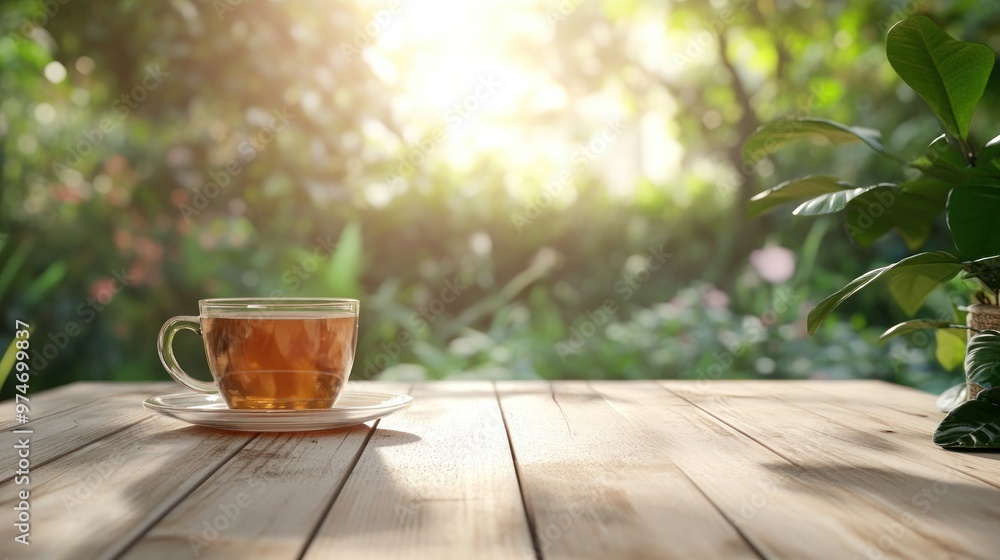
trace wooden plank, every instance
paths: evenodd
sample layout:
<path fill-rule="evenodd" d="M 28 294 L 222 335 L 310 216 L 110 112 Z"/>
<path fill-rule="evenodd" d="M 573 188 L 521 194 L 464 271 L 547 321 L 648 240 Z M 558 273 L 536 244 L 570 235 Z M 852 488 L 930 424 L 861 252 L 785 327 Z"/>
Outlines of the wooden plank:
<path fill-rule="evenodd" d="M 253 437 L 244 433 L 216 431 L 185 425 L 177 420 L 156 416 L 30 471 L 30 508 L 31 518 L 30 547 L 23 549 L 34 558 L 54 559 L 112 558 L 200 484 Z M 0 485 L 0 509 L 10 512 L 18 502 L 18 492 L 26 488 L 9 482 Z M 17 531 L 11 522 L 0 524 L 0 542 L 12 543 Z M 42 451 L 45 440 L 39 440 L 37 450 Z M 4 544 L 8 548 L 22 545 Z"/>
<path fill-rule="evenodd" d="M 349 428 L 317 432 L 281 434 L 261 434 L 238 453 L 137 542 L 126 551 L 122 558 L 142 560 L 178 558 L 221 559 L 240 558 L 297 559 L 347 478 L 378 421 Z M 405 385 L 374 384 L 354 381 L 348 390 L 405 393 L 409 387 Z"/>
<path fill-rule="evenodd" d="M 610 399 L 592 390 L 586 382 L 558 382 L 550 385 L 531 382 L 499 382 L 498 389 L 519 472 L 524 499 L 533 522 L 538 547 L 545 560 L 598 558 L 759 558 L 758 554 L 673 460 L 685 443 L 674 437 L 678 422 L 692 431 L 689 420 L 673 413 L 648 418 L 645 414 L 682 403 L 682 409 L 694 409 L 663 391 L 653 383 L 617 383 L 623 392 Z M 695 426 L 699 438 L 720 439 L 717 426 Z M 755 447 L 729 435 L 731 443 L 739 448 Z M 703 466 L 716 473 L 718 464 Z M 770 457 L 765 450 L 755 448 L 758 453 Z M 726 453 L 727 462 L 735 457 Z"/>
<path fill-rule="evenodd" d="M 876 528 L 882 533 L 877 538 L 868 540 L 864 547 L 844 550 L 842 555 L 857 555 L 863 557 L 991 557 L 1000 545 L 1000 534 L 995 531 L 1000 515 L 1000 491 L 972 477 L 927 460 L 923 454 L 840 422 L 834 422 L 793 405 L 780 406 L 781 396 L 772 399 L 766 395 L 767 385 L 754 386 L 752 381 L 744 389 L 751 395 L 734 397 L 715 393 L 702 387 L 672 383 L 661 384 L 701 409 L 778 453 L 808 474 L 813 492 L 827 497 L 831 491 L 849 490 L 856 497 L 847 503 L 831 500 L 816 513 L 825 518 L 840 507 L 855 510 L 866 503 L 875 506 L 890 514 L 890 522 L 859 513 L 850 528 L 854 532 Z M 888 393 L 893 390 L 884 386 L 876 390 Z"/>
<path fill-rule="evenodd" d="M 533 556 L 530 535 L 505 432 L 493 386 L 487 382 L 441 382 L 415 386 L 413 406 L 403 414 L 383 418 L 353 472 L 304 555 L 305 560 L 356 558 L 458 559 L 525 558 L 525 552 Z"/>
<path fill-rule="evenodd" d="M 153 394 L 178 392 L 183 389 L 175 383 L 93 382 L 76 382 L 46 391 L 28 394 L 31 423 L 57 413 L 62 414 L 92 403 L 98 399 L 117 394 L 130 393 L 142 400 Z M 15 421 L 14 398 L 0 402 L 0 430 L 20 429 L 25 426 Z"/>
<path fill-rule="evenodd" d="M 853 489 L 822 485 L 814 473 L 791 462 L 754 440 L 671 393 L 659 394 L 646 383 L 592 382 L 595 391 L 605 397 L 617 412 L 633 419 L 647 430 L 668 433 L 671 460 L 681 468 L 764 556 L 779 558 L 850 557 L 849 551 L 864 549 L 868 543 L 880 539 L 883 525 L 895 521 L 882 507 L 858 500 Z M 779 416 L 783 413 L 780 403 L 774 403 L 773 412 Z M 677 382 L 680 387 L 695 387 L 691 382 Z M 858 524 L 859 518 L 870 522 Z"/>
<path fill-rule="evenodd" d="M 715 391 L 731 396 L 766 396 L 797 407 L 842 425 L 862 431 L 871 436 L 864 441 L 874 441 L 878 449 L 887 446 L 901 446 L 915 452 L 923 461 L 943 466 L 966 474 L 994 487 L 1000 488 L 1000 464 L 995 453 L 947 452 L 934 445 L 932 441 L 933 432 L 944 415 L 933 408 L 935 396 L 909 388 L 880 382 L 876 385 L 837 381 L 801 382 L 768 385 L 762 390 L 753 390 L 753 384 L 742 382 L 720 381 Z"/>
<path fill-rule="evenodd" d="M 99 439 L 148 418 L 153 414 L 142 407 L 141 402 L 147 398 L 169 390 L 177 384 L 147 384 L 122 387 L 109 383 L 84 385 L 69 393 L 75 397 L 88 399 L 85 404 L 62 412 L 54 412 L 37 420 L 33 419 L 26 425 L 16 428 L 33 430 L 31 456 L 32 465 L 37 467 Z M 13 454 L 0 454 L 0 483 L 13 479 L 19 457 Z M 6 431 L 0 434 L 0 448 L 11 449 L 17 439 L 26 435 Z"/>
<path fill-rule="evenodd" d="M 660 440 L 672 463 L 682 470 L 763 556 L 781 558 L 809 558 L 823 555 L 819 551 L 838 551 L 858 549 L 881 536 L 880 527 L 856 527 L 859 515 L 876 522 L 891 522 L 892 518 L 882 509 L 866 503 L 852 504 L 853 509 L 828 507 L 830 503 L 847 504 L 857 501 L 849 489 L 825 489 L 825 493 L 816 493 L 812 475 L 772 452 L 757 442 L 672 394 L 658 389 L 652 382 L 592 382 L 591 386 L 615 413 L 630 421 L 652 441 Z M 697 530 L 676 538 L 681 541 L 704 538 Z M 668 491 L 649 498 L 669 503 L 673 498 Z M 663 517 L 654 525 L 669 525 L 674 521 L 669 517 Z M 707 556 L 729 556 L 716 552 Z M 672 546 L 685 546 L 674 540 Z"/>

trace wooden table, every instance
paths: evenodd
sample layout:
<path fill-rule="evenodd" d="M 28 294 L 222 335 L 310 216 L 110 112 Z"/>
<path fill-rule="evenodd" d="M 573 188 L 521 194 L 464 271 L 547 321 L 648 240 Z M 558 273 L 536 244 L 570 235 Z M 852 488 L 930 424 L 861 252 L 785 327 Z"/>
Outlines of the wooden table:
<path fill-rule="evenodd" d="M 1000 455 L 945 452 L 929 440 L 939 418 L 929 394 L 874 381 L 579 382 L 448 382 L 411 385 L 355 382 L 348 389 L 411 393 L 416 399 L 409 411 L 352 428 L 299 434 L 259 434 L 209 430 L 147 412 L 138 403 L 149 396 L 178 390 L 177 385 L 79 383 L 31 396 L 31 420 L 26 427 L 13 423 L 13 406 L 8 400 L 0 409 L 6 422 L 0 454 L 0 554 L 10 558 L 106 558 L 425 559 L 810 558 L 1000 558 Z M 18 496 L 15 428 L 30 428 L 30 547 L 14 543 Z"/>

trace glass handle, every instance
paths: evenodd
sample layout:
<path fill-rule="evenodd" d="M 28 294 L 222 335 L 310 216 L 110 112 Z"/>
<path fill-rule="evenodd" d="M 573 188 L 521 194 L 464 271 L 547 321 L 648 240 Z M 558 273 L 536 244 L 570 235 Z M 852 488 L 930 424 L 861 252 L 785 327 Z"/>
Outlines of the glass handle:
<path fill-rule="evenodd" d="M 177 316 L 166 321 L 159 332 L 157 344 L 157 348 L 160 360 L 167 372 L 178 382 L 197 392 L 208 393 L 217 392 L 217 388 L 213 383 L 201 381 L 192 377 L 181 369 L 175 357 L 172 346 L 173 339 L 177 332 L 185 329 L 194 331 L 200 336 L 202 335 L 199 318 L 195 316 Z"/>

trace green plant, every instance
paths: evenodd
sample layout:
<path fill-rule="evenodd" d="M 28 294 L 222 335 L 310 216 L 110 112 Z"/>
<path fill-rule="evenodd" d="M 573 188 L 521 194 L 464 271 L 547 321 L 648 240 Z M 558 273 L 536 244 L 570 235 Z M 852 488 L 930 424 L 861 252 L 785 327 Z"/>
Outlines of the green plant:
<path fill-rule="evenodd" d="M 912 16 L 896 24 L 888 32 L 886 50 L 888 61 L 900 78 L 925 100 L 945 130 L 917 157 L 909 161 L 884 149 L 879 131 L 817 119 L 784 119 L 761 126 L 744 144 L 744 160 L 756 163 L 771 153 L 804 139 L 834 145 L 860 143 L 901 164 L 897 179 L 861 186 L 831 175 L 812 175 L 782 183 L 750 199 L 749 212 L 760 214 L 788 202 L 800 202 L 793 215 L 844 214 L 845 230 L 857 241 L 867 246 L 895 229 L 911 250 L 919 249 L 929 238 L 935 220 L 943 211 L 956 252 L 938 251 L 920 253 L 865 273 L 819 303 L 808 315 L 808 330 L 812 335 L 837 306 L 860 290 L 877 281 L 887 282 L 892 296 L 906 314 L 913 317 L 933 290 L 959 275 L 980 285 L 977 301 L 996 303 L 1000 289 L 999 256 L 1000 224 L 995 218 L 1000 212 L 1000 136 L 978 148 L 970 135 L 972 117 L 985 91 L 996 57 L 988 46 L 955 40 L 925 16 Z M 883 334 L 882 340 L 922 328 L 965 329 L 958 316 L 939 320 L 916 319 L 895 325 Z M 964 337 L 938 336 L 939 346 L 964 352 Z"/>
<path fill-rule="evenodd" d="M 973 336 L 969 343 L 965 364 L 969 381 L 977 384 L 983 388 L 976 398 L 963 403 L 950 412 L 937 428 L 933 437 L 934 443 L 945 448 L 1000 448 L 1000 332 L 987 330 Z"/>
<path fill-rule="evenodd" d="M 669 302 L 646 306 L 621 302 L 617 312 L 603 316 L 583 312 L 576 320 L 564 321 L 551 293 L 543 285 L 533 287 L 527 301 L 502 308 L 483 329 L 466 326 L 452 340 L 419 338 L 401 357 L 400 362 L 385 371 L 384 379 L 401 380 L 453 378 L 470 379 L 638 379 L 651 378 L 703 380 L 730 378 L 840 379 L 859 378 L 883 379 L 931 390 L 940 390 L 948 383 L 932 373 L 928 355 L 908 348 L 900 339 L 889 343 L 896 367 L 887 375 L 883 355 L 872 343 L 879 333 L 844 322 L 828 323 L 814 338 L 806 335 L 804 321 L 796 321 L 801 293 L 788 287 L 759 287 L 747 291 L 758 297 L 741 310 L 713 285 L 698 283 L 679 289 Z M 590 322 L 593 316 L 607 320 Z"/>

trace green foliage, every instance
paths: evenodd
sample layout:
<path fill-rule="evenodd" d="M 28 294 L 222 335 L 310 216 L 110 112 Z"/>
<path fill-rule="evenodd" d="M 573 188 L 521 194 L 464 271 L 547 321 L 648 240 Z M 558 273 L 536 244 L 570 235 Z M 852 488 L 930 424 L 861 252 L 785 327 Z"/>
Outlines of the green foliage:
<path fill-rule="evenodd" d="M 822 217 L 809 225 L 776 215 L 746 220 L 747 202 L 764 181 L 781 182 L 816 169 L 851 177 L 844 190 L 888 180 L 900 189 L 891 217 L 863 228 L 877 199 L 864 192 L 842 210 L 865 241 L 901 225 L 908 240 L 951 251 L 938 228 L 909 227 L 906 216 L 926 198 L 940 215 L 955 176 L 990 182 L 1000 169 L 990 163 L 998 148 L 983 148 L 973 171 L 949 153 L 915 144 L 936 122 L 889 72 L 874 71 L 890 9 L 876 2 L 753 3 L 728 12 L 711 2 L 581 4 L 571 16 L 529 40 L 504 43 L 502 67 L 516 70 L 502 104 L 519 108 L 501 135 L 525 140 L 514 152 L 464 158 L 481 139 L 494 140 L 477 116 L 463 123 L 462 133 L 427 152 L 423 147 L 448 119 L 438 109 L 462 100 L 467 76 L 453 66 L 434 67 L 436 99 L 415 118 L 400 109 L 420 102 L 391 74 L 430 57 L 422 47 L 344 54 L 376 14 L 358 2 L 244 2 L 220 18 L 211 2 L 67 2 L 52 17 L 34 0 L 0 2 L 0 231 L 9 232 L 0 253 L 0 316 L 32 320 L 34 350 L 52 349 L 31 380 L 34 391 L 81 379 L 167 379 L 150 342 L 165 318 L 194 311 L 198 298 L 232 296 L 361 295 L 363 307 L 356 372 L 363 379 L 407 369 L 427 377 L 694 377 L 710 371 L 736 377 L 878 377 L 935 390 L 952 380 L 927 366 L 928 350 L 904 337 L 874 349 L 875 335 L 900 317 L 887 298 L 861 292 L 841 307 L 849 321 L 827 324 L 810 340 L 799 317 L 805 294 L 829 293 L 865 269 L 901 259 L 904 248 L 892 241 L 860 249 Z M 581 148 L 593 139 L 585 118 L 604 108 L 621 116 L 626 141 L 577 170 L 563 191 L 522 231 L 510 223 L 541 193 L 552 171 L 532 160 L 560 137 Z M 761 327 L 776 289 L 747 258 L 766 243 L 789 248 L 804 240 L 791 281 L 798 302 Z M 52 170 L 106 118 L 115 118 L 115 102 L 143 81 L 148 65 L 161 63 L 171 75 L 88 150 L 68 173 Z M 239 158 L 239 142 L 260 133 L 262 116 L 287 105 L 295 117 L 249 162 Z M 609 297 L 620 305 L 613 318 L 564 361 L 556 349 Z M 948 24 L 987 37 L 999 30 L 988 6 L 965 2 L 949 12 Z M 234 157 L 242 169 L 193 216 L 181 212 Z M 765 127 L 746 167 L 740 143 L 760 125 L 787 111 L 799 119 Z M 652 247 L 672 256 L 647 282 L 636 284 L 636 268 L 649 261 Z M 788 189 L 751 206 L 804 201 L 829 192 Z M 178 357 L 193 368 L 205 358 L 199 340 L 178 340 Z M 921 154 L 911 165 L 925 174 L 898 176 L 890 151 Z M 726 369 L 712 356 L 741 341 L 745 352 Z M 448 283 L 458 282 L 462 292 L 441 309 L 436 302 Z M 545 19 L 545 6 L 519 7 L 525 21 Z M 996 98 L 980 107 L 976 118 L 994 123 Z M 388 179 L 408 156 L 415 162 L 399 182 Z M 665 149 L 669 140 L 677 159 L 637 156 Z M 48 65 L 67 70 L 62 81 L 45 78 Z M 719 291 L 730 298 L 726 308 L 707 307 Z M 460 164 L 439 156 L 459 143 Z M 551 77 L 540 89 L 523 76 Z M 406 31 L 406 16 L 392 22 L 393 32 Z M 780 178 L 760 155 L 774 156 Z M 866 125 L 847 128 L 819 117 Z M 992 275 L 985 263 L 967 274 Z M 44 24 L 22 33 L 32 16 Z M 111 292 L 117 274 L 128 284 Z M 884 368 L 886 351 L 897 368 Z"/>
<path fill-rule="evenodd" d="M 988 187 L 965 185 L 958 188 L 953 189 L 948 199 L 947 210 L 948 226 L 954 238 L 955 246 L 963 257 L 970 259 L 982 259 L 997 255 L 1000 242 L 1000 222 L 997 218 L 1000 214 L 1000 185 Z"/>
<path fill-rule="evenodd" d="M 526 305 L 515 305 L 497 314 L 487 330 L 467 329 L 449 344 L 436 340 L 416 347 L 401 359 L 402 363 L 384 372 L 387 378 L 405 380 L 451 378 L 474 379 L 559 379 L 571 371 L 574 377 L 592 379 L 674 378 L 706 381 L 721 378 L 885 378 L 884 358 L 870 343 L 876 333 L 869 328 L 860 333 L 846 324 L 830 325 L 813 338 L 808 336 L 798 315 L 800 295 L 786 287 L 761 290 L 758 313 L 749 316 L 735 312 L 722 293 L 710 285 L 698 284 L 679 290 L 669 302 L 646 307 L 629 306 L 616 302 L 615 311 L 608 313 L 598 306 L 569 321 L 564 320 L 547 292 L 536 288 Z M 908 356 L 905 368 L 923 365 L 923 356 Z M 918 379 L 904 374 L 902 366 L 897 382 L 918 383 Z M 900 356 L 904 342 L 891 350 Z M 519 333 L 529 328 L 528 337 Z"/>
<path fill-rule="evenodd" d="M 781 119 L 762 125 L 745 141 L 743 149 L 743 160 L 750 162 L 759 161 L 776 151 L 800 141 L 808 140 L 817 145 L 843 145 L 861 142 L 879 152 L 883 151 L 880 132 L 871 128 L 852 127 L 823 119 L 806 118 L 802 119 Z"/>
<path fill-rule="evenodd" d="M 919 319 L 915 319 L 896 324 L 881 335 L 879 339 L 880 343 L 884 343 L 894 337 L 925 329 L 959 329 L 968 328 L 964 325 L 956 324 L 950 321 Z"/>
<path fill-rule="evenodd" d="M 939 363 L 948 371 L 953 371 L 964 363 L 967 343 L 967 336 L 965 332 L 960 330 L 942 329 L 935 330 L 936 350 L 935 354 Z"/>
<path fill-rule="evenodd" d="M 933 443 L 947 449 L 991 449 L 1000 448 L 1000 389 L 992 389 L 981 393 L 975 400 L 964 402 L 950 412 L 937 428 L 933 436 Z"/>
<path fill-rule="evenodd" d="M 905 184 L 899 186 L 883 183 L 867 189 L 847 202 L 845 206 L 845 228 L 854 240 L 864 245 L 870 245 L 893 229 L 899 233 L 909 249 L 914 250 L 922 246 L 927 240 L 932 232 L 933 220 L 940 212 L 940 207 L 926 197 L 905 188 Z"/>
<path fill-rule="evenodd" d="M 927 17 L 918 15 L 903 20 L 891 28 L 887 36 L 886 51 L 888 60 L 897 74 L 925 100 L 950 134 L 964 144 L 967 140 L 972 116 L 988 82 L 995 60 L 994 52 L 987 45 L 967 43 L 953 39 Z"/>
<path fill-rule="evenodd" d="M 912 251 L 921 247 L 931 237 L 936 217 L 946 209 L 948 227 L 961 258 L 942 251 L 918 254 L 864 274 L 820 302 L 809 314 L 809 331 L 813 334 L 836 307 L 866 286 L 880 279 L 887 279 L 892 297 L 908 316 L 915 314 L 932 291 L 964 271 L 963 278 L 976 278 L 995 294 L 1000 280 L 991 259 L 1000 253 L 1000 231 L 994 218 L 1000 211 L 1000 176 L 996 175 L 999 151 L 984 148 L 979 161 L 968 141 L 972 116 L 985 92 L 996 56 L 988 46 L 955 40 L 924 15 L 906 18 L 891 28 L 886 41 L 886 57 L 897 74 L 923 98 L 943 125 L 947 133 L 935 139 L 922 154 L 907 165 L 922 175 L 850 190 L 851 183 L 830 175 L 789 181 L 755 197 L 757 211 L 794 198 L 780 195 L 787 186 L 802 184 L 796 194 L 817 196 L 800 204 L 793 213 L 797 215 L 820 215 L 845 211 L 845 228 L 854 239 L 868 246 L 895 228 Z M 939 362 L 949 371 L 961 364 L 965 345 L 962 334 L 951 330 L 937 333 Z M 777 138 L 778 125 L 794 131 L 787 121 L 778 121 L 762 127 L 747 140 L 744 155 L 758 150 L 768 141 L 776 150 L 797 137 L 787 133 L 784 142 Z M 952 322 L 940 320 L 901 323 L 885 332 L 881 340 L 925 328 L 951 328 Z M 828 122 L 822 126 L 840 139 L 862 136 L 849 126 Z M 814 119 L 798 119 L 809 131 L 816 126 Z M 905 159 L 885 152 L 900 163 Z M 881 144 L 867 143 L 881 152 Z M 771 204 L 762 203 L 773 196 Z"/>
<path fill-rule="evenodd" d="M 970 339 L 965 360 L 965 370 L 970 386 L 974 385 L 981 389 L 976 399 L 960 404 L 951 411 L 938 427 L 934 435 L 934 443 L 945 448 L 961 449 L 966 448 L 1000 448 L 1000 331 L 987 330 L 976 334 Z"/>
<path fill-rule="evenodd" d="M 808 315 L 808 327 L 810 334 L 815 333 L 829 314 L 846 299 L 876 280 L 884 280 L 889 282 L 891 292 L 897 302 L 910 314 L 916 311 L 930 292 L 942 283 L 956 276 L 962 268 L 962 262 L 952 254 L 940 251 L 915 255 L 902 260 L 897 263 L 876 269 L 862 275 L 819 303 Z"/>
<path fill-rule="evenodd" d="M 342 231 L 335 249 L 330 257 L 327 269 L 327 277 L 325 283 L 330 293 L 342 294 L 346 297 L 361 297 L 363 293 L 360 284 L 363 267 L 362 253 L 363 249 L 360 226 L 357 222 L 351 222 Z"/>
<path fill-rule="evenodd" d="M 793 211 L 793 215 L 820 215 L 836 213 L 845 209 L 850 201 L 865 193 L 873 189 L 881 187 L 883 185 L 874 185 L 866 187 L 861 187 L 847 191 L 841 191 L 818 196 L 801 204 Z M 895 185 L 886 185 L 885 188 L 893 188 Z"/>
<path fill-rule="evenodd" d="M 976 384 L 985 389 L 1000 388 L 1000 332 L 987 330 L 973 336 L 969 342 L 967 355 L 965 357 L 966 374 L 968 381 Z"/>
<path fill-rule="evenodd" d="M 12 340 L 4 353 L 0 359 L 0 387 L 2 387 L 10 373 L 14 367 L 16 362 L 16 356 L 17 350 L 15 345 L 17 340 Z"/>
<path fill-rule="evenodd" d="M 751 198 L 747 208 L 752 215 L 760 215 L 788 202 L 812 198 L 820 195 L 845 191 L 853 192 L 855 186 L 833 176 L 823 175 L 809 176 L 798 179 L 787 181 L 760 193 Z"/>

